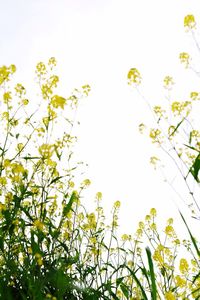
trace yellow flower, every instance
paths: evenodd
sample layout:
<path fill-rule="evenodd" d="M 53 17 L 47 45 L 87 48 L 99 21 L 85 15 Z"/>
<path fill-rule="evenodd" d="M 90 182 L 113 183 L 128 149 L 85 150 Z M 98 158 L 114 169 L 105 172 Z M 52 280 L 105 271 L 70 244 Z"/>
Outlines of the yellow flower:
<path fill-rule="evenodd" d="M 10 167 L 11 163 L 9 159 L 5 159 L 4 162 L 4 167 L 6 168 Z"/>
<path fill-rule="evenodd" d="M 163 265 L 164 261 L 163 256 L 159 250 L 158 248 L 157 251 L 156 249 L 153 255 L 153 259 L 161 265 Z"/>
<path fill-rule="evenodd" d="M 27 250 L 29 254 L 33 254 L 31 253 L 33 252 L 31 247 L 28 247 Z"/>
<path fill-rule="evenodd" d="M 142 237 L 143 233 L 143 229 L 142 228 L 138 228 L 136 232 L 137 237 Z"/>
<path fill-rule="evenodd" d="M 21 96 L 26 94 L 26 89 L 22 86 L 23 85 L 18 83 L 15 87 L 16 92 L 21 98 Z"/>
<path fill-rule="evenodd" d="M 37 259 L 37 264 L 40 266 L 44 265 L 43 264 L 43 260 L 44 259 L 41 258 Z"/>
<path fill-rule="evenodd" d="M 66 99 L 60 96 L 56 95 L 54 95 L 51 99 L 51 103 L 50 101 L 51 105 L 55 108 L 59 108 L 60 106 L 61 110 L 62 108 L 63 110 L 66 103 Z"/>
<path fill-rule="evenodd" d="M 143 222 L 140 221 L 139 223 L 139 227 L 140 229 L 144 229 L 145 226 Z"/>
<path fill-rule="evenodd" d="M 156 223 L 152 223 L 151 222 L 150 227 L 154 232 L 157 228 L 157 227 Z"/>
<path fill-rule="evenodd" d="M 6 210 L 6 205 L 0 202 L 0 212 L 1 212 Z"/>
<path fill-rule="evenodd" d="M 10 74 L 13 74 L 16 70 L 16 69 L 15 65 L 11 65 L 8 67 L 7 68 L 4 64 L 4 66 L 0 67 L 0 85 L 2 85 L 5 81 L 9 81 L 10 79 Z"/>
<path fill-rule="evenodd" d="M 182 274 L 188 273 L 189 269 L 189 265 L 186 259 L 183 258 L 180 260 L 179 269 Z"/>
<path fill-rule="evenodd" d="M 174 241 L 173 241 L 176 246 L 180 246 L 180 240 L 177 238 L 175 238 Z"/>
<path fill-rule="evenodd" d="M 14 219 L 16 220 L 13 220 L 12 224 L 17 225 L 15 226 L 19 225 L 19 219 Z"/>
<path fill-rule="evenodd" d="M 195 101 L 195 100 L 199 100 L 199 93 L 197 92 L 191 92 L 190 94 L 190 98 Z"/>
<path fill-rule="evenodd" d="M 125 234 L 124 233 L 121 237 L 121 238 L 123 242 L 128 241 L 132 240 L 131 239 L 131 235 Z"/>
<path fill-rule="evenodd" d="M 188 68 L 189 64 L 191 59 L 189 54 L 186 52 L 181 52 L 179 55 L 180 62 L 185 65 L 185 68 Z"/>
<path fill-rule="evenodd" d="M 49 84 L 51 88 L 53 87 L 57 87 L 57 83 L 59 82 L 59 77 L 56 75 L 52 75 L 49 80 Z"/>
<path fill-rule="evenodd" d="M 43 265 L 43 261 L 42 257 L 40 253 L 36 253 L 35 256 L 36 260 L 38 265 L 41 266 Z"/>
<path fill-rule="evenodd" d="M 170 292 L 166 292 L 165 295 L 165 300 L 176 300 L 176 298 L 173 293 L 169 291 Z"/>
<path fill-rule="evenodd" d="M 12 74 L 16 72 L 16 66 L 13 64 L 12 63 L 9 67 L 9 69 L 11 73 Z"/>
<path fill-rule="evenodd" d="M 159 118 L 163 117 L 163 116 L 165 112 L 164 108 L 163 110 L 161 106 L 154 106 L 153 108 L 154 112 Z"/>
<path fill-rule="evenodd" d="M 129 71 L 127 76 L 128 80 L 128 84 L 131 85 L 137 86 L 138 85 L 141 83 L 141 76 L 139 71 L 135 68 L 131 68 Z"/>
<path fill-rule="evenodd" d="M 40 220 L 36 219 L 33 224 L 38 230 L 43 231 L 44 227 L 44 225 Z"/>
<path fill-rule="evenodd" d="M 98 201 L 102 200 L 102 193 L 101 192 L 97 192 L 96 194 L 96 198 Z"/>
<path fill-rule="evenodd" d="M 9 104 L 11 99 L 12 99 L 11 92 L 5 92 L 3 95 L 3 99 L 5 104 Z"/>
<path fill-rule="evenodd" d="M 44 159 L 51 158 L 52 154 L 53 156 L 54 149 L 53 145 L 47 144 L 42 144 L 39 148 L 38 150 L 41 155 Z"/>
<path fill-rule="evenodd" d="M 52 94 L 52 91 L 50 90 L 48 85 L 47 84 L 43 84 L 41 87 L 41 91 L 44 99 L 47 99 L 48 98 L 48 94 Z"/>
<path fill-rule="evenodd" d="M 82 183 L 82 185 L 86 186 L 84 187 L 90 186 L 91 182 L 89 179 L 85 179 Z"/>
<path fill-rule="evenodd" d="M 172 225 L 173 223 L 173 218 L 169 218 L 167 221 L 167 223 L 168 225 Z"/>
<path fill-rule="evenodd" d="M 192 130 L 190 133 L 191 137 L 193 137 L 200 138 L 200 132 L 197 130 Z"/>
<path fill-rule="evenodd" d="M 134 262 L 131 260 L 130 259 L 127 263 L 127 265 L 131 268 L 134 266 Z"/>
<path fill-rule="evenodd" d="M 112 223 L 112 227 L 116 228 L 117 226 L 118 228 L 118 216 L 115 214 L 113 217 Z"/>
<path fill-rule="evenodd" d="M 184 27 L 188 28 L 186 29 L 191 29 L 195 28 L 196 24 L 194 15 L 190 14 L 192 15 L 188 15 L 184 17 Z"/>
<path fill-rule="evenodd" d="M 36 73 L 38 73 L 38 75 L 42 75 L 46 74 L 46 67 L 44 63 L 43 62 L 39 62 L 36 66 Z"/>
<path fill-rule="evenodd" d="M 97 242 L 97 238 L 93 236 L 89 238 L 89 240 L 92 244 L 96 244 Z"/>
<path fill-rule="evenodd" d="M 53 67 L 57 65 L 57 63 L 55 57 L 51 57 L 48 62 L 48 65 L 51 67 Z"/>
<path fill-rule="evenodd" d="M 88 95 L 91 90 L 91 87 L 88 85 L 84 85 L 83 87 L 82 85 L 83 93 L 85 96 L 89 96 Z"/>
<path fill-rule="evenodd" d="M 116 201 L 114 204 L 114 208 L 117 209 L 119 209 L 121 205 L 121 202 L 120 201 Z"/>
<path fill-rule="evenodd" d="M 157 214 L 157 212 L 155 208 L 151 208 L 150 213 L 151 216 L 155 217 Z"/>
<path fill-rule="evenodd" d="M 26 171 L 25 170 L 22 164 L 18 163 L 13 163 L 11 166 L 12 172 L 15 174 L 23 173 L 22 174 Z"/>
<path fill-rule="evenodd" d="M 164 88 L 165 88 L 169 90 L 171 89 L 174 84 L 174 81 L 172 77 L 170 76 L 165 76 L 164 81 L 163 79 L 164 84 Z"/>
<path fill-rule="evenodd" d="M 5 199 L 5 203 L 9 203 L 13 200 L 13 196 L 12 192 L 8 192 L 7 194 L 6 192 Z"/>
<path fill-rule="evenodd" d="M 191 108 L 191 103 L 190 101 L 186 101 L 180 102 L 176 101 L 172 103 L 171 108 L 171 109 L 174 114 L 175 115 L 179 115 L 184 111 L 186 111 L 186 115 L 187 114 L 190 112 Z"/>
<path fill-rule="evenodd" d="M 170 237 L 174 236 L 175 234 L 174 228 L 170 225 L 167 225 L 165 228 L 165 234 Z"/>
<path fill-rule="evenodd" d="M 3 112 L 2 114 L 2 118 L 8 121 L 9 119 L 9 112 Z"/>
<path fill-rule="evenodd" d="M 118 299 L 122 299 L 123 295 L 124 294 L 120 291 L 122 290 L 117 290 L 116 297 L 117 295 Z"/>
<path fill-rule="evenodd" d="M 153 156 L 151 157 L 150 158 L 150 165 L 151 163 L 154 167 L 155 170 L 157 166 L 157 164 L 160 159 L 156 158 L 158 157 Z"/>
<path fill-rule="evenodd" d="M 151 220 L 151 216 L 150 215 L 146 215 L 145 217 L 145 221 L 149 222 Z"/>
<path fill-rule="evenodd" d="M 185 287 L 186 283 L 186 280 L 181 277 L 182 276 L 177 275 L 175 278 L 176 285 L 181 288 Z"/>
<path fill-rule="evenodd" d="M 29 104 L 29 100 L 27 99 L 23 99 L 22 102 L 23 105 L 25 106 Z"/>
<path fill-rule="evenodd" d="M 2 177 L 1 175 L 0 180 L 0 184 L 1 186 L 5 186 L 7 184 L 7 180 L 6 177 Z"/>
<path fill-rule="evenodd" d="M 74 188 L 75 184 L 74 182 L 70 180 L 68 183 L 68 184 L 70 188 Z"/>
<path fill-rule="evenodd" d="M 158 138 L 160 137 L 161 131 L 158 129 L 150 129 L 150 131 L 149 135 L 152 140 L 152 144 L 153 143 L 159 142 Z"/>
<path fill-rule="evenodd" d="M 17 151 L 21 152 L 23 150 L 24 146 L 24 144 L 22 143 L 18 143 L 17 146 Z"/>
<path fill-rule="evenodd" d="M 54 200 L 49 207 L 49 212 L 51 215 L 55 213 L 58 207 L 57 200 L 56 201 L 57 196 L 53 197 L 56 198 Z"/>

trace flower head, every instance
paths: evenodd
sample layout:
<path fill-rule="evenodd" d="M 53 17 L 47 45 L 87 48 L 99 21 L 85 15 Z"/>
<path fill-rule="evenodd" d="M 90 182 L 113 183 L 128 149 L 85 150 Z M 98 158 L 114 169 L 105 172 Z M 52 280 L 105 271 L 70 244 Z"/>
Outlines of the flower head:
<path fill-rule="evenodd" d="M 196 23 L 194 15 L 190 14 L 192 15 L 188 15 L 184 17 L 184 27 L 186 27 L 188 29 L 192 29 L 196 27 Z"/>
<path fill-rule="evenodd" d="M 140 84 L 141 82 L 141 76 L 139 71 L 135 68 L 131 68 L 129 71 L 127 76 L 128 82 L 129 85 L 133 85 L 136 86 Z"/>

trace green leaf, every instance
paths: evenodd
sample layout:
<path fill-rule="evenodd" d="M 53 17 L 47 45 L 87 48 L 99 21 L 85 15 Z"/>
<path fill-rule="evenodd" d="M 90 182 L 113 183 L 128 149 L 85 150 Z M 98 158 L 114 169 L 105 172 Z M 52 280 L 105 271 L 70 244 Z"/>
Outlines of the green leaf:
<path fill-rule="evenodd" d="M 129 300 L 129 290 L 128 286 L 124 283 L 122 282 L 120 285 L 120 287 L 123 293 L 127 300 L 128 298 Z"/>
<path fill-rule="evenodd" d="M 169 136 L 170 137 L 174 135 L 174 134 L 178 129 L 183 122 L 184 122 L 185 118 L 185 116 L 177 125 L 173 131 Z"/>
<path fill-rule="evenodd" d="M 4 251 L 4 239 L 1 235 L 0 237 L 0 249 L 3 253 Z"/>
<path fill-rule="evenodd" d="M 107 299 L 120 300 L 116 295 L 116 293 L 112 293 L 114 292 L 112 290 L 113 286 L 110 280 L 109 280 L 101 286 L 98 288 L 100 289 L 104 290 L 103 291 L 103 294 L 105 290 L 105 292 L 109 292 L 109 296 L 112 296 L 112 298 L 109 298 Z"/>
<path fill-rule="evenodd" d="M 192 140 L 192 132 L 190 132 L 189 139 L 189 144 L 191 144 Z"/>
<path fill-rule="evenodd" d="M 140 271 L 141 270 L 143 275 L 145 276 L 147 281 L 150 287 L 149 271 L 148 273 L 148 270 L 144 267 L 145 268 L 140 267 Z"/>
<path fill-rule="evenodd" d="M 22 198 L 21 198 L 16 195 L 14 195 L 13 198 L 13 200 L 15 204 L 15 208 L 17 208 L 17 210 L 20 206 L 20 205 Z M 21 186 L 21 188 L 22 188 L 22 187 Z M 21 190 L 21 192 L 22 192 L 22 191 Z"/>
<path fill-rule="evenodd" d="M 68 214 L 71 209 L 73 203 L 77 198 L 77 196 L 75 192 L 73 192 L 69 200 L 69 201 L 63 209 L 63 214 L 64 216 Z"/>
<path fill-rule="evenodd" d="M 196 274 L 198 275 L 195 275 L 192 281 L 193 285 L 198 278 L 199 280 L 200 275 L 200 271 Z M 198 288 L 199 290 L 200 288 L 200 287 Z"/>
<path fill-rule="evenodd" d="M 179 212 L 180 214 L 182 219 L 184 222 L 188 231 L 192 242 L 195 249 L 197 253 L 198 257 L 200 257 L 200 252 L 197 244 L 195 239 L 190 230 L 187 224 L 185 219 L 180 211 Z"/>
<path fill-rule="evenodd" d="M 157 298 L 157 290 L 156 285 L 155 274 L 154 269 L 153 262 L 150 249 L 151 248 L 147 247 L 146 250 L 148 261 L 150 273 L 151 283 L 151 298 L 152 300 L 156 300 Z"/>
<path fill-rule="evenodd" d="M 60 179 L 64 177 L 65 176 L 58 176 L 52 180 L 49 184 L 48 187 L 52 184 L 59 180 Z"/>
<path fill-rule="evenodd" d="M 5 218 L 7 226 L 7 229 L 9 227 L 12 222 L 11 214 L 9 210 L 7 209 L 5 210 L 3 210 L 2 213 Z"/>
<path fill-rule="evenodd" d="M 55 152 L 58 159 L 60 160 L 61 158 L 62 152 L 60 155 L 57 149 L 57 147 L 53 148 L 55 149 Z"/>
<path fill-rule="evenodd" d="M 200 182 L 198 178 L 198 174 L 200 169 L 200 154 L 198 154 L 191 168 L 190 167 L 190 172 L 193 176 L 195 180 L 199 183 Z"/>
<path fill-rule="evenodd" d="M 132 270 L 127 266 L 126 266 L 129 271 L 131 274 L 131 275 L 139 287 L 141 291 L 143 298 L 143 300 L 148 300 L 148 298 L 142 285 L 139 280 L 135 274 L 135 273 L 137 273 Z"/>
<path fill-rule="evenodd" d="M 116 283 L 117 287 L 120 285 L 124 278 L 125 277 L 120 277 L 116 279 Z"/>
<path fill-rule="evenodd" d="M 200 152 L 200 151 L 194 147 L 184 144 L 183 145 L 193 150 L 198 152 L 199 154 Z"/>
<path fill-rule="evenodd" d="M 40 250 L 38 245 L 35 241 L 34 236 L 34 232 L 31 231 L 31 246 L 33 253 L 33 254 L 38 253 L 40 253 Z"/>
<path fill-rule="evenodd" d="M 28 160 L 31 159 L 29 160 L 34 159 L 40 159 L 40 157 L 36 157 L 26 156 L 21 158 L 23 158 L 23 159 Z"/>

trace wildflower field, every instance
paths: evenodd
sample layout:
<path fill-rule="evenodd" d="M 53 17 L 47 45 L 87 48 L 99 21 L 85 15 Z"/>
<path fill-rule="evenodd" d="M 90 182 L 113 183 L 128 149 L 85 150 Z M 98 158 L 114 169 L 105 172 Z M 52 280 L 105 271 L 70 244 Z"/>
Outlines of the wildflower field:
<path fill-rule="evenodd" d="M 75 89 L 68 96 L 56 94 L 59 77 L 56 73 L 56 60 L 52 57 L 46 63 L 38 62 L 35 72 L 38 91 L 38 101 L 29 98 L 23 84 L 15 82 L 16 67 L 13 65 L 0 67 L 0 89 L 1 97 L 0 124 L 1 128 L 0 151 L 0 299 L 10 300 L 25 299 L 41 300 L 45 299 L 58 300 L 93 300 L 102 299 L 115 300 L 164 299 L 168 300 L 185 299 L 200 299 L 200 252 L 198 239 L 192 233 L 188 222 L 180 211 L 181 224 L 188 232 L 187 238 L 183 240 L 179 238 L 173 225 L 173 219 L 169 217 L 163 229 L 157 223 L 157 210 L 153 207 L 139 224 L 132 235 L 126 234 L 119 236 L 118 231 L 119 224 L 118 217 L 120 201 L 113 203 L 111 222 L 107 222 L 105 218 L 101 192 L 97 192 L 94 200 L 96 209 L 92 211 L 83 205 L 84 192 L 90 185 L 90 179 L 77 180 L 81 167 L 74 157 L 74 148 L 77 138 L 73 132 L 79 102 L 89 95 L 91 87 L 87 84 Z M 146 132 L 152 142 L 173 161 L 190 196 L 190 203 L 185 203 L 199 226 L 200 207 L 198 190 L 199 186 L 200 154 L 200 132 L 198 128 L 198 120 L 194 119 L 193 111 L 199 111 L 200 93 L 193 90 L 185 101 L 171 99 L 170 92 L 174 84 L 173 78 L 167 75 L 164 79 L 164 86 L 169 95 L 164 106 L 157 105 L 153 107 L 147 103 L 152 113 L 154 126 L 148 129 L 143 123 L 138 126 L 141 133 Z M 197 25 L 193 15 L 187 15 L 184 19 L 184 26 L 193 39 L 199 52 L 200 49 L 195 33 Z M 138 69 L 132 68 L 128 73 L 128 84 L 137 92 L 143 78 Z M 180 60 L 187 70 L 191 68 L 199 77 L 199 74 L 191 63 L 191 56 L 183 51 L 180 55 Z M 159 167 L 159 157 L 153 156 L 150 160 L 153 165 Z M 183 251 L 187 256 L 182 256 Z"/>

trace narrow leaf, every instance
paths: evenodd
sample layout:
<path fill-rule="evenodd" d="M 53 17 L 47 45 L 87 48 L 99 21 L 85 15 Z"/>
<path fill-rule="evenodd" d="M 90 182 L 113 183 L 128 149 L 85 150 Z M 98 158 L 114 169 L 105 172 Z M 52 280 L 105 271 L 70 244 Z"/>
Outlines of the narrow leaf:
<path fill-rule="evenodd" d="M 198 256 L 200 257 L 200 253 L 197 243 L 196 245 L 196 241 L 189 228 L 187 224 L 185 219 L 180 211 L 179 212 L 180 214 L 182 219 L 183 219 L 184 222 L 189 233 L 191 240 L 196 251 Z"/>
<path fill-rule="evenodd" d="M 144 299 L 142 300 L 148 300 L 148 298 L 145 292 L 145 290 L 144 290 L 142 285 L 137 277 L 134 272 L 135 271 L 132 271 L 127 265 L 127 268 L 131 274 L 131 275 L 139 287 L 143 296 Z"/>
<path fill-rule="evenodd" d="M 77 193 L 73 192 L 69 200 L 69 201 L 63 209 L 63 215 L 67 215 L 71 209 L 73 203 L 77 198 L 76 194 Z"/>
<path fill-rule="evenodd" d="M 200 182 L 198 178 L 198 174 L 200 169 L 200 154 L 198 154 L 191 168 L 190 167 L 190 172 L 193 176 L 195 180 L 199 183 Z"/>
<path fill-rule="evenodd" d="M 148 261 L 150 273 L 151 283 L 151 292 L 152 300 L 156 300 L 157 298 L 157 292 L 156 283 L 154 269 L 153 262 L 150 249 L 151 248 L 147 247 L 146 250 Z"/>
<path fill-rule="evenodd" d="M 185 116 L 177 125 L 173 131 L 169 136 L 170 137 L 174 135 L 174 134 L 178 129 L 185 119 Z"/>

